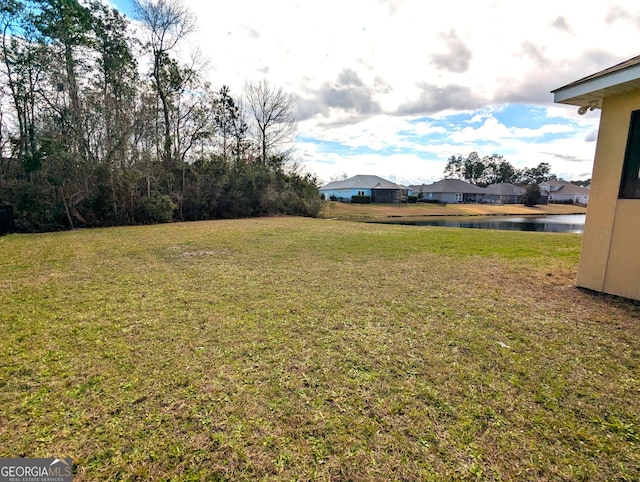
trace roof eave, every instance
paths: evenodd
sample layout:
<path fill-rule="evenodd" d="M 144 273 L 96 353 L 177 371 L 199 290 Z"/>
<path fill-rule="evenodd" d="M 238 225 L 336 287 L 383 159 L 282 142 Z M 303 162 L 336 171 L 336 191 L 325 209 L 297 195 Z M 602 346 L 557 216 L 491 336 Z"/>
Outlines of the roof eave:
<path fill-rule="evenodd" d="M 619 94 L 640 88 L 640 63 L 621 70 L 593 78 L 588 78 L 583 81 L 578 81 L 551 91 L 554 95 L 554 102 L 583 107 L 597 108 L 601 108 L 602 104 L 602 98 Z"/>

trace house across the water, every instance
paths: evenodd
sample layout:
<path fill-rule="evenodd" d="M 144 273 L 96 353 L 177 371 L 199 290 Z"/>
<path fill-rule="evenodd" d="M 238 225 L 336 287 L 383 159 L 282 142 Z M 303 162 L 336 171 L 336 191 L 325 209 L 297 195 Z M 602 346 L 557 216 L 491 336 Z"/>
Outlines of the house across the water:
<path fill-rule="evenodd" d="M 425 201 L 438 201 L 444 203 L 478 203 L 483 201 L 485 189 L 459 179 L 444 179 L 431 184 L 425 185 L 411 186 L 412 193 Z"/>
<path fill-rule="evenodd" d="M 587 205 L 589 201 L 589 188 L 573 184 L 568 182 L 555 180 L 549 180 L 539 184 L 541 195 L 546 199 L 548 203 L 569 203 L 574 204 Z"/>
<path fill-rule="evenodd" d="M 523 197 L 525 193 L 525 189 L 510 183 L 498 183 L 490 185 L 485 188 L 484 201 L 491 203 L 514 204 L 518 204 L 523 202 Z"/>
<path fill-rule="evenodd" d="M 343 202 L 350 202 L 357 199 L 368 197 L 370 202 L 377 203 L 395 203 L 406 202 L 409 189 L 375 175 L 357 175 L 344 180 L 331 182 L 327 184 L 319 189 L 320 194 L 327 200 L 334 199 Z"/>

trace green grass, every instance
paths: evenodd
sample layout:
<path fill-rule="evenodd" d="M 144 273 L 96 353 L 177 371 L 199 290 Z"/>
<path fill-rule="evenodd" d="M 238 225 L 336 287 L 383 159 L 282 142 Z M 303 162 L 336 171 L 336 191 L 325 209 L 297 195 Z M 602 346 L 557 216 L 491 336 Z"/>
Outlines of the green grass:
<path fill-rule="evenodd" d="M 292 218 L 271 218 L 92 230 L 0 237 L 0 457 L 71 456 L 78 480 L 636 480 L 640 477 L 640 308 L 637 303 L 575 289 L 574 282 L 581 237 L 572 235 L 378 225 Z"/>

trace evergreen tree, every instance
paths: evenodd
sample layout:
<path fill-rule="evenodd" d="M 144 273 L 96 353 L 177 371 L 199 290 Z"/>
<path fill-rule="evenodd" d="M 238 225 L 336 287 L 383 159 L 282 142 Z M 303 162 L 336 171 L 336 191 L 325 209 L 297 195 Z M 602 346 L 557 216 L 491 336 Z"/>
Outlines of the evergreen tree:
<path fill-rule="evenodd" d="M 523 197 L 523 201 L 524 205 L 528 207 L 532 207 L 536 205 L 540 202 L 541 196 L 540 190 L 537 184 L 533 183 L 525 186 L 525 193 Z"/>

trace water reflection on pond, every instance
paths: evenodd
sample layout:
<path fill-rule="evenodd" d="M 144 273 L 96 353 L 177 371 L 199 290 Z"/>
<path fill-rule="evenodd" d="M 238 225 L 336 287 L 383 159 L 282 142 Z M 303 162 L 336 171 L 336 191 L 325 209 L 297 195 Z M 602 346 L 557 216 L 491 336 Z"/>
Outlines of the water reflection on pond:
<path fill-rule="evenodd" d="M 435 226 L 488 229 L 569 233 L 583 233 L 585 218 L 584 213 L 574 215 L 517 216 L 446 216 L 419 218 L 387 219 L 383 221 L 377 220 L 371 222 L 390 224 L 397 224 L 423 226 Z"/>

